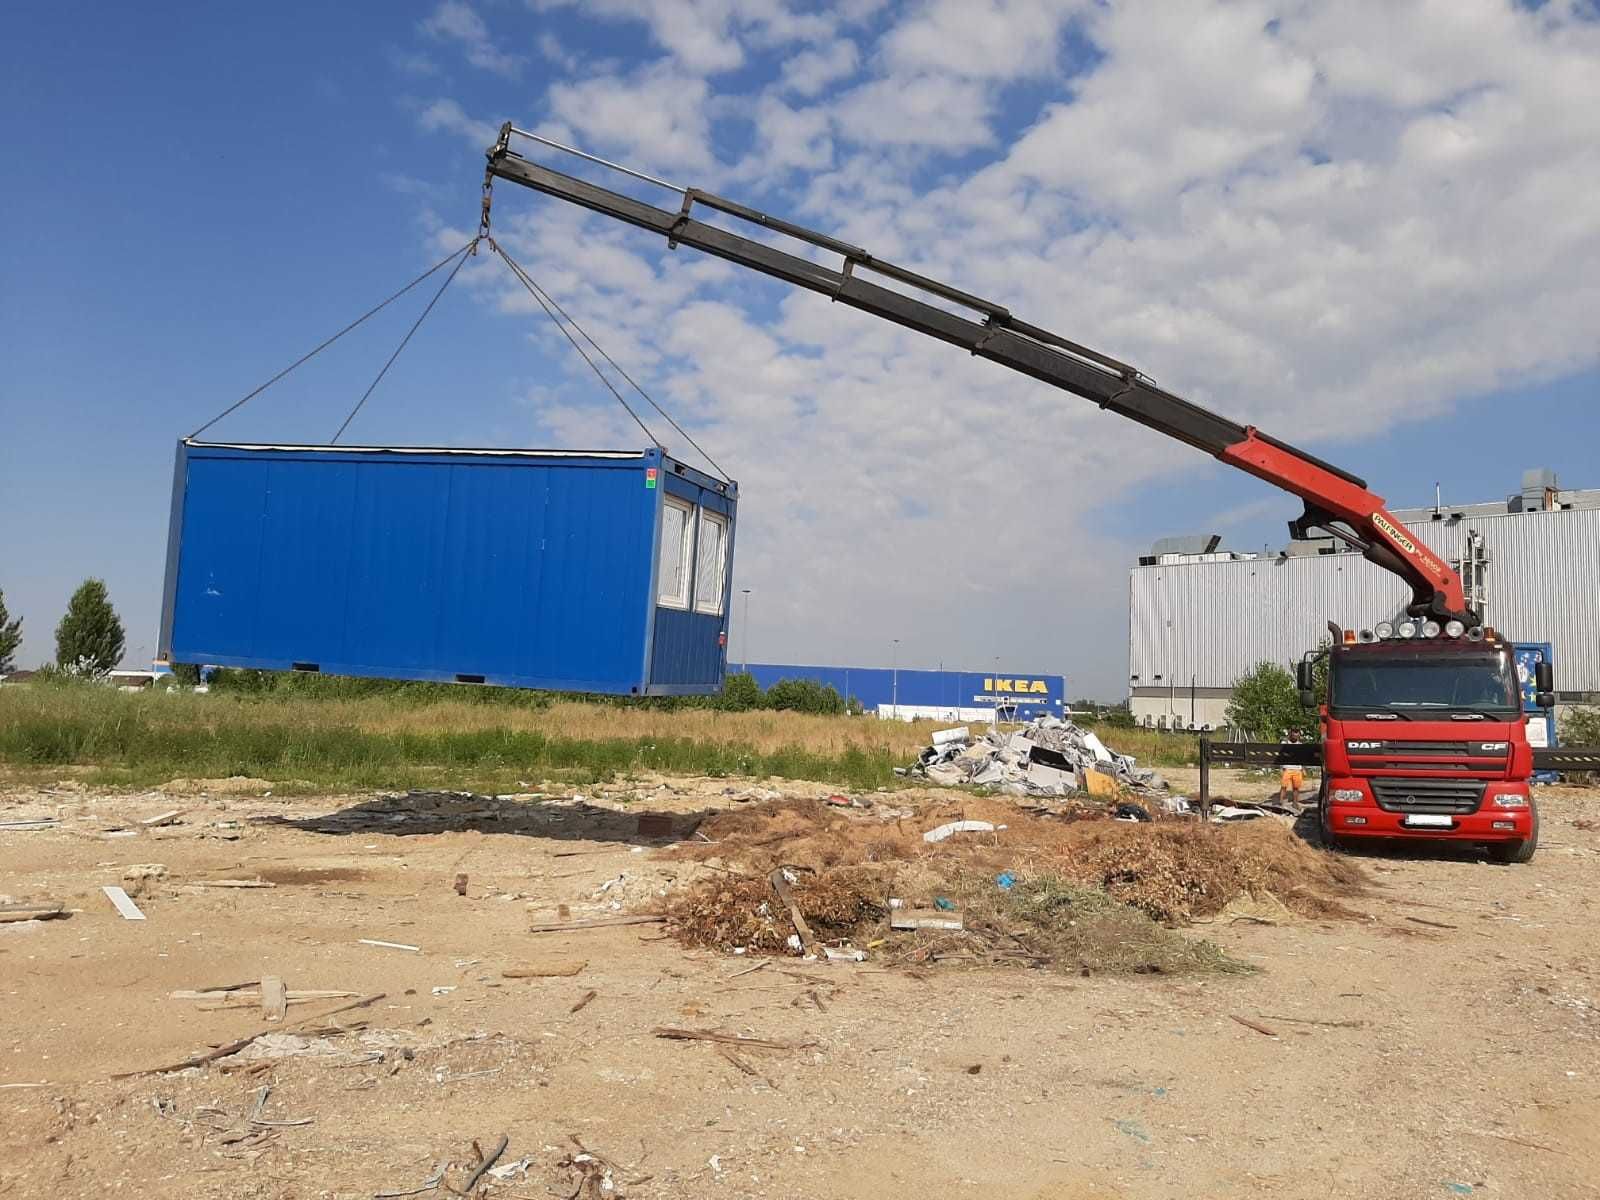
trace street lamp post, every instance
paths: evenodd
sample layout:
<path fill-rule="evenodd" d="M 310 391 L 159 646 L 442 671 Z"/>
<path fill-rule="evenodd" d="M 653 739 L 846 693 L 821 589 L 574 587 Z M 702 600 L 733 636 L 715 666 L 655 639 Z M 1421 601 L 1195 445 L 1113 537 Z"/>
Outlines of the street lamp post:
<path fill-rule="evenodd" d="M 742 593 L 744 598 L 743 631 L 743 672 L 748 674 L 748 657 L 749 647 L 748 642 L 750 629 L 749 618 L 750 588 L 743 588 Z"/>
<path fill-rule="evenodd" d="M 895 719 L 899 720 L 898 705 L 898 651 L 899 639 L 895 637 L 893 641 L 892 696 L 892 709 Z"/>

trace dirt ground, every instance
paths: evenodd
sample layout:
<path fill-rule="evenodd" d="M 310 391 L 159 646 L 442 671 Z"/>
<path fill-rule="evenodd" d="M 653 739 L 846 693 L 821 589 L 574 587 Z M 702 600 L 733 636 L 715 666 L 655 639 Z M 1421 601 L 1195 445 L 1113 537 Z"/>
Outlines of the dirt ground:
<path fill-rule="evenodd" d="M 0 901 L 63 900 L 68 918 L 0 925 L 0 1197 L 364 1197 L 422 1189 L 448 1163 L 447 1185 L 462 1186 L 481 1150 L 509 1139 L 483 1194 L 494 1197 L 1018 1197 L 1600 1197 L 1600 990 L 1595 953 L 1600 792 L 1561 788 L 1542 792 L 1544 847 L 1528 867 L 1494 867 L 1463 851 L 1363 856 L 1374 885 L 1347 917 L 1222 920 L 1192 930 L 1261 970 L 1250 976 L 1087 978 L 1023 969 L 889 969 L 880 961 L 820 964 L 687 950 L 649 923 L 534 934 L 530 923 L 636 913 L 717 868 L 638 833 L 640 813 L 672 814 L 676 831 L 745 799 L 827 795 L 825 786 L 651 779 L 576 798 L 273 798 L 261 784 L 195 782 L 135 796 L 13 789 L 0 798 L 0 821 L 54 817 L 46 828 L 0 828 Z M 274 1027 L 255 1002 L 178 999 L 171 994 L 247 983 L 281 975 L 289 989 L 353 992 L 295 1003 Z M 656 1037 L 658 1026 L 730 1032 L 785 1043 L 771 1050 Z M 180 1062 L 269 1028 L 273 1034 L 206 1067 L 114 1078 Z M 951 798 L 908 791 L 877 799 L 918 814 Z M 99 889 L 122 885 L 148 919 L 125 921 Z M 516 967 L 576 972 L 549 978 L 505 978 Z M 272 888 L 207 887 L 218 880 L 262 881 Z M 1234 778 L 1237 797 L 1267 787 Z M 138 824 L 178 808 L 173 824 Z"/>

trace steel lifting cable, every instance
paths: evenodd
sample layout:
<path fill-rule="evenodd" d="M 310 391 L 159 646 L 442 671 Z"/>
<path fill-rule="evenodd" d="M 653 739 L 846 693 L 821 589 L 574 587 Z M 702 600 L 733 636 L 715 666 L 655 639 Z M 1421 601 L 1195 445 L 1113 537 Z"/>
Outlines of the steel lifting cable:
<path fill-rule="evenodd" d="M 479 234 L 469 243 L 449 274 L 404 336 L 394 351 L 334 434 L 330 443 L 335 445 L 396 360 L 418 328 L 431 312 L 438 301 L 465 263 L 473 254 L 483 235 Z"/>
<path fill-rule="evenodd" d="M 459 256 L 464 256 L 475 247 L 478 239 L 473 240 L 444 258 L 377 305 L 333 335 L 267 381 L 222 411 L 187 436 L 194 439 L 224 418 L 231 414 L 291 372 L 378 313 L 422 282 L 443 268 Z"/>
<path fill-rule="evenodd" d="M 491 237 L 487 237 L 490 246 L 506 263 L 575 347 L 618 400 L 656 445 L 661 445 L 594 363 L 567 331 L 555 314 L 565 319 L 624 380 L 691 446 L 701 455 L 726 482 L 732 482 L 726 472 L 658 402 L 636 382 L 582 326 L 546 291 Z"/>
<path fill-rule="evenodd" d="M 491 248 L 498 254 L 545 312 L 594 372 L 602 383 L 656 447 L 665 451 L 664 446 L 565 326 L 556 316 L 538 287 L 526 273 L 509 257 L 492 236 L 485 235 Z"/>

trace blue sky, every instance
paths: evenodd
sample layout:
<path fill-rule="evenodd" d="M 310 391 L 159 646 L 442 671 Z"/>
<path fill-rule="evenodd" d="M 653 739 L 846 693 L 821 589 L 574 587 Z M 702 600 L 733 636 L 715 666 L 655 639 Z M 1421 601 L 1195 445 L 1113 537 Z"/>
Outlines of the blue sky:
<path fill-rule="evenodd" d="M 25 625 L 24 665 L 48 658 L 66 597 L 85 575 L 103 575 L 128 625 L 130 661 L 154 652 L 174 442 L 471 234 L 487 129 L 510 117 L 660 174 L 747 200 L 1011 305 L 1018 314 L 1138 363 L 1166 386 L 1348 466 L 1397 505 L 1496 497 L 1516 488 L 1523 467 L 1553 465 L 1569 486 L 1600 486 L 1597 357 L 1600 42 L 1580 8 L 1462 1 L 1444 28 L 1420 6 L 1187 5 L 1152 27 L 1091 3 L 847 4 L 817 12 L 771 0 L 606 1 L 234 6 L 31 6 L 12 14 L 0 53 L 0 144 L 13 168 L 0 198 L 0 512 L 0 588 Z M 1086 405 L 952 352 L 501 184 L 495 225 L 535 273 L 740 477 L 745 497 L 736 585 L 753 587 L 751 657 L 884 663 L 899 636 L 902 662 L 992 663 L 1067 673 L 1072 692 L 1118 696 L 1125 681 L 1126 566 L 1156 536 L 1215 527 L 1234 546 L 1278 545 L 1294 501 Z M 472 445 L 635 445 L 637 437 L 490 262 L 472 264 L 359 417 L 346 441 Z M 211 431 L 221 438 L 325 440 L 421 307 L 405 301 Z"/>

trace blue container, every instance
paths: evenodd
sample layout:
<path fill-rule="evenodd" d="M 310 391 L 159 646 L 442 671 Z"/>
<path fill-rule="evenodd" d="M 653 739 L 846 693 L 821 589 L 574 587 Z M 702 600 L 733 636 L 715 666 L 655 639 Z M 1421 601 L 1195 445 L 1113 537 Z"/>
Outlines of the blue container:
<path fill-rule="evenodd" d="M 237 445 L 184 441 L 177 450 L 160 645 L 169 662 L 632 695 L 708 694 L 723 686 L 737 489 L 652 449 L 640 453 Z"/>

